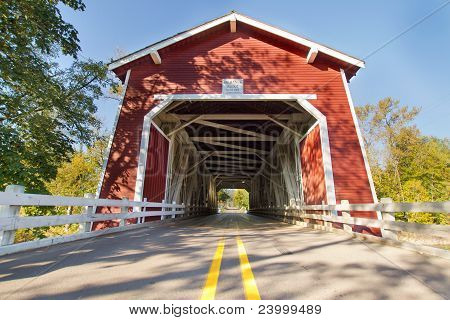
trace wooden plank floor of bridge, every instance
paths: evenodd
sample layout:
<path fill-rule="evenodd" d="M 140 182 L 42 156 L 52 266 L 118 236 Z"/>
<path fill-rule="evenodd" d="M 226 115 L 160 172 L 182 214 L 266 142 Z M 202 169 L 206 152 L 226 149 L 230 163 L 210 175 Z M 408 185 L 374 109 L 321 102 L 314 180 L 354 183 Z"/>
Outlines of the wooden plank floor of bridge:
<path fill-rule="evenodd" d="M 236 239 L 239 235 L 245 250 L 261 299 L 448 299 L 450 294 L 450 261 L 423 255 L 397 248 L 364 242 L 343 235 L 307 229 L 264 218 L 237 213 L 224 213 L 95 238 L 23 253 L 0 257 L 0 299 L 199 299 L 220 239 L 225 241 L 219 277 L 215 295 L 216 299 L 245 299 Z"/>

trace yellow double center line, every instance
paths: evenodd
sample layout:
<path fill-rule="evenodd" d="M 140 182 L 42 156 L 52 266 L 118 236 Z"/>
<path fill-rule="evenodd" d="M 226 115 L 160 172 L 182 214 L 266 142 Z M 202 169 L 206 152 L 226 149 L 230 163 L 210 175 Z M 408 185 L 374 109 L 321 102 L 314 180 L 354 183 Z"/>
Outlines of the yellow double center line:
<path fill-rule="evenodd" d="M 238 254 L 239 256 L 241 273 L 243 285 L 245 292 L 246 300 L 261 300 L 259 293 L 250 264 L 244 245 L 244 244 L 239 236 L 236 237 Z M 206 279 L 201 298 L 201 300 L 214 300 L 220 272 L 221 263 L 225 245 L 224 239 L 220 240 L 215 253 Z"/>
<path fill-rule="evenodd" d="M 202 293 L 201 300 L 214 300 L 218 281 L 219 277 L 221 263 L 225 244 L 224 239 L 220 240 L 213 258 L 207 277 Z"/>
<path fill-rule="evenodd" d="M 259 293 L 250 264 L 244 245 L 242 241 L 239 236 L 236 238 L 240 264 L 242 280 L 245 292 L 246 300 L 261 300 Z"/>

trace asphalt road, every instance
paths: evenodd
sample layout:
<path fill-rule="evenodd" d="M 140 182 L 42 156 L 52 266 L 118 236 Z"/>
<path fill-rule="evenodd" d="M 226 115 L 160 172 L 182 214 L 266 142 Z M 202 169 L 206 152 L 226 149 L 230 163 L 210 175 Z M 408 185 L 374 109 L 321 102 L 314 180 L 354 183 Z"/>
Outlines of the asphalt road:
<path fill-rule="evenodd" d="M 302 228 L 263 218 L 236 213 L 225 213 L 187 220 L 55 246 L 49 248 L 0 257 L 0 299 L 197 299 L 201 298 L 230 299 L 260 298 L 269 299 L 448 299 L 450 295 L 450 261 L 418 254 L 402 249 L 365 242 L 343 235 Z"/>

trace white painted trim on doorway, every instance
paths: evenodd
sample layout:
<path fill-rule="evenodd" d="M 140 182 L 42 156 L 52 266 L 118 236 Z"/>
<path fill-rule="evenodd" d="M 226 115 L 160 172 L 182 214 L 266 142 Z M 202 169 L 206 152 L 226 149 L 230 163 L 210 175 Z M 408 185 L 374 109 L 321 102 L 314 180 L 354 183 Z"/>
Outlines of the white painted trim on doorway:
<path fill-rule="evenodd" d="M 157 124 L 153 121 L 151 121 L 153 126 L 157 129 L 157 131 L 161 133 L 166 139 L 166 140 L 170 140 L 170 139 Z"/>
<path fill-rule="evenodd" d="M 336 199 L 334 178 L 333 174 L 331 152 L 329 140 L 328 130 L 326 117 L 316 108 L 307 100 L 299 100 L 298 103 L 307 111 L 318 120 L 320 132 L 321 145 L 324 170 L 325 178 L 325 183 L 327 199 L 327 204 L 336 204 Z"/>
<path fill-rule="evenodd" d="M 136 178 L 134 198 L 137 202 L 142 200 L 144 188 L 145 168 L 147 161 L 147 150 L 150 137 L 150 127 L 153 120 L 157 115 L 169 106 L 172 102 L 185 100 L 190 101 L 208 100 L 211 101 L 232 101 L 273 100 L 306 101 L 305 99 L 309 99 L 313 100 L 318 98 L 316 94 L 239 94 L 233 95 L 211 94 L 174 94 L 170 95 L 155 95 L 153 96 L 155 100 L 163 100 L 144 116 L 144 122 L 142 128 L 141 140 Z"/>
<path fill-rule="evenodd" d="M 154 118 L 174 101 L 186 100 L 191 101 L 207 100 L 212 101 L 234 101 L 269 100 L 284 100 L 295 101 L 301 104 L 308 99 L 317 99 L 316 94 L 242 94 L 232 95 L 210 94 L 174 94 L 172 95 L 155 95 L 153 99 L 157 100 L 164 99 L 146 115 L 145 114 L 142 132 L 138 164 L 134 199 L 138 201 L 142 200 L 145 175 L 145 169 L 147 158 L 147 150 L 150 137 L 150 126 Z M 326 172 L 331 170 L 331 181 L 327 180 L 327 196 L 328 204 L 336 204 L 336 197 L 334 193 L 334 181 L 332 175 L 331 160 L 325 165 L 330 167 L 324 171 Z M 322 113 L 315 108 L 312 104 L 308 103 L 305 109 L 315 117 L 324 117 Z M 328 129 L 325 134 L 321 134 L 322 144 L 322 148 L 329 149 L 328 134 Z M 325 120 L 325 128 L 326 126 L 326 118 Z"/>
<path fill-rule="evenodd" d="M 135 187 L 135 191 L 134 200 L 141 201 L 143 197 L 143 190 L 145 175 L 145 170 L 147 157 L 148 145 L 150 137 L 150 131 L 151 125 L 153 121 L 154 115 L 152 118 L 152 111 L 161 109 L 166 107 L 171 104 L 172 100 L 170 99 L 165 99 L 157 105 L 148 113 L 144 117 L 142 130 L 141 137 L 140 150 L 139 154 L 137 171 Z"/>
<path fill-rule="evenodd" d="M 238 100 L 242 101 L 261 100 L 277 100 L 296 101 L 300 99 L 314 100 L 318 99 L 316 94 L 174 94 L 170 95 L 164 94 L 155 94 L 154 97 L 155 100 L 161 100 L 169 98 L 175 101 L 183 100 L 192 101 L 208 100 L 211 101 Z"/>
<path fill-rule="evenodd" d="M 171 145 L 171 140 L 152 119 L 145 121 L 144 117 L 144 123 L 141 138 L 140 151 L 138 163 L 137 174 L 134 199 L 136 201 L 143 201 L 143 194 L 145 178 L 145 174 L 147 161 L 148 145 L 150 141 L 150 135 L 151 127 L 154 126 L 157 131 L 161 133 L 165 139 L 169 141 L 168 155 L 166 173 L 166 186 L 167 184 L 167 174 L 169 169 L 169 165 Z M 167 187 L 165 193 L 165 199 L 166 197 Z"/>
<path fill-rule="evenodd" d="M 324 165 L 326 176 L 327 198 L 328 204 L 335 204 L 336 200 L 334 188 L 334 181 L 332 171 L 330 150 L 328 137 L 328 133 L 325 116 L 305 99 L 317 99 L 316 94 L 242 94 L 232 95 L 210 94 L 174 94 L 172 95 L 155 95 L 153 99 L 158 100 L 163 99 L 161 102 L 145 115 L 144 120 L 140 148 L 135 189 L 135 200 L 138 201 L 142 200 L 143 192 L 143 187 L 145 176 L 145 168 L 147 156 L 147 151 L 149 139 L 150 127 L 153 118 L 169 106 L 172 102 L 181 100 L 194 101 L 204 100 L 215 101 L 241 101 L 264 100 L 284 100 L 295 101 L 303 107 L 321 123 L 321 138 L 322 150 L 324 161 Z"/>
<path fill-rule="evenodd" d="M 155 124 L 156 127 L 159 132 L 167 139 L 169 144 L 167 157 L 166 178 L 165 182 L 164 201 L 168 203 L 168 188 L 170 175 L 172 174 L 172 167 L 173 159 L 172 150 L 175 139 L 175 135 L 170 138 L 162 132 L 162 130 Z M 161 219 L 164 219 L 164 216 L 161 216 Z"/>
<path fill-rule="evenodd" d="M 97 188 L 96 195 L 97 200 L 100 197 L 101 189 L 103 185 L 104 179 L 106 172 L 106 168 L 111 154 L 111 150 L 113 141 L 116 131 L 117 126 L 125 97 L 131 72 L 131 69 L 129 69 L 126 74 L 125 81 L 124 80 L 123 90 L 117 110 L 115 119 L 113 125 L 112 131 L 109 138 L 108 144 L 106 149 L 105 158 L 102 167 L 102 171 Z"/>
<path fill-rule="evenodd" d="M 294 156 L 295 154 L 296 178 L 295 176 L 297 190 L 296 191 L 299 196 L 300 205 L 304 203 L 303 183 L 302 178 L 302 171 L 300 155 L 300 145 L 301 139 L 303 139 L 306 135 L 302 138 L 299 138 L 295 137 L 295 146 L 294 150 L 295 150 Z M 318 124 L 316 123 L 312 125 L 315 127 Z"/>
<path fill-rule="evenodd" d="M 309 134 L 318 124 L 319 126 L 319 121 L 316 121 L 307 131 L 299 140 L 298 143 L 301 143 Z"/>
<path fill-rule="evenodd" d="M 167 193 L 168 189 L 167 189 L 169 178 L 169 174 L 171 171 L 171 153 L 173 142 L 173 138 L 175 137 L 170 138 L 166 135 L 160 127 L 153 121 L 151 121 L 151 125 L 154 126 L 157 131 L 167 140 L 169 144 L 167 158 L 166 177 L 165 186 L 164 199 L 167 203 Z M 143 180 L 144 182 L 145 180 L 145 176 Z M 143 184 L 142 191 L 144 186 Z M 149 139 L 150 141 L 150 136 Z"/>
<path fill-rule="evenodd" d="M 368 176 L 369 183 L 374 203 L 377 203 L 378 201 L 373 179 L 369 163 L 365 147 L 364 142 L 357 117 L 351 95 L 346 78 L 345 71 L 342 69 L 340 69 L 341 76 L 347 97 L 356 131 L 359 142 L 361 148 L 361 152 L 363 157 L 367 176 Z M 381 212 L 377 212 L 378 219 L 382 219 Z"/>

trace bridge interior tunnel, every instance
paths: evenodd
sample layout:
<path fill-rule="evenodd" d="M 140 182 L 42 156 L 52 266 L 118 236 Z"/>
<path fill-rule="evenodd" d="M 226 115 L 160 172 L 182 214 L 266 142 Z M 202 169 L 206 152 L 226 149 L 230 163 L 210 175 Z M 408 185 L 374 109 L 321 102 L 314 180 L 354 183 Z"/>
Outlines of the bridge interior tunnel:
<path fill-rule="evenodd" d="M 203 101 L 175 101 L 152 119 L 152 125 L 156 127 L 169 143 L 167 150 L 166 201 L 181 203 L 191 206 L 204 207 L 213 211 L 217 209 L 217 191 L 224 188 L 235 188 L 246 189 L 250 194 L 249 200 L 251 209 L 304 203 L 300 150 L 301 142 L 317 124 L 317 119 L 305 110 L 299 103 L 292 101 Z"/>

